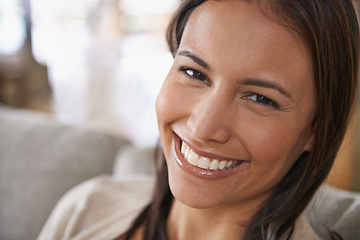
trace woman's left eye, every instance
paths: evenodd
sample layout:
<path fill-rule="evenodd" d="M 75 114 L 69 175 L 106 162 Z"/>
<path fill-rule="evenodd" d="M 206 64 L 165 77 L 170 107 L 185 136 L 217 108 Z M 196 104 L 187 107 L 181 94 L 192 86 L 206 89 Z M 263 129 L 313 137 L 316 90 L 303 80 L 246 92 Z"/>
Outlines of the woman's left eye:
<path fill-rule="evenodd" d="M 277 109 L 279 109 L 279 107 L 278 103 L 277 103 L 271 99 L 259 94 L 254 93 L 250 93 L 244 98 L 247 99 L 248 99 L 258 103 L 271 106 Z"/>

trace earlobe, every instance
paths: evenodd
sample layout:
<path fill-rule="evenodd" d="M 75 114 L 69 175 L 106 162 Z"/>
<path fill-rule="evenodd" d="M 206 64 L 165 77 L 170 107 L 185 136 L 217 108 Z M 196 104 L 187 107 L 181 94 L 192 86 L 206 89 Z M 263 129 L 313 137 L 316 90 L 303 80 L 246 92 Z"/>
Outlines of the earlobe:
<path fill-rule="evenodd" d="M 314 147 L 315 137 L 315 133 L 317 132 L 318 124 L 315 118 L 314 118 L 312 122 L 311 126 L 308 131 L 308 136 L 305 144 L 303 150 L 305 152 L 309 152 L 313 151 Z"/>
<path fill-rule="evenodd" d="M 306 144 L 304 146 L 304 151 L 311 152 L 313 150 L 314 142 L 314 136 L 315 138 L 314 134 L 315 136 L 314 129 L 308 138 Z"/>

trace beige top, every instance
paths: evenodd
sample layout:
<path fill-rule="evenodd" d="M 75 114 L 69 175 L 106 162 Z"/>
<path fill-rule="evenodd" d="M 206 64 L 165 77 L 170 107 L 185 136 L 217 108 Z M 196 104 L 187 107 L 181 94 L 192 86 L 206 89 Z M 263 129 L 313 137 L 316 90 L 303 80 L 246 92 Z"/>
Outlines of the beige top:
<path fill-rule="evenodd" d="M 116 179 L 108 176 L 103 176 L 90 180 L 69 191 L 60 201 L 52 213 L 37 240 L 61 240 L 108 240 L 117 238 L 126 231 L 134 219 L 150 200 L 154 183 L 154 179 L 150 177 L 125 177 Z M 311 240 L 320 239 L 302 215 L 296 222 L 293 239 L 304 240 Z"/>

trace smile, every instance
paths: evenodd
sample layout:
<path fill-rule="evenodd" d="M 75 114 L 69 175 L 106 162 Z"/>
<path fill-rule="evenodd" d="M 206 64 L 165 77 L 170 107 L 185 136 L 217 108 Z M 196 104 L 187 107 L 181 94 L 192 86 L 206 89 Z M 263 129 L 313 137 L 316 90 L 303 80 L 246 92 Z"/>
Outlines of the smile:
<path fill-rule="evenodd" d="M 187 162 L 194 166 L 196 166 L 203 169 L 215 171 L 226 171 L 238 166 L 242 163 L 241 161 L 229 160 L 221 160 L 213 159 L 206 157 L 200 155 L 196 153 L 183 142 L 181 144 L 181 152 L 186 160 L 187 160 Z"/>
<path fill-rule="evenodd" d="M 207 153 L 192 149 L 189 144 L 185 143 L 177 134 L 174 134 L 174 147 L 175 159 L 179 167 L 183 170 L 189 174 L 194 175 L 201 178 L 210 179 L 214 180 L 232 176 L 233 175 L 240 172 L 243 172 L 251 166 L 249 161 L 236 160 Z"/>

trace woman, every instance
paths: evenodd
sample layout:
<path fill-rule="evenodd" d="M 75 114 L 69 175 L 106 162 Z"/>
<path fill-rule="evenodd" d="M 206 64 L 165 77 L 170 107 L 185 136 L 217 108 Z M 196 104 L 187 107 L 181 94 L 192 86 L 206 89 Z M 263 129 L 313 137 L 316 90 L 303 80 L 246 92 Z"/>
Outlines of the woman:
<path fill-rule="evenodd" d="M 168 42 L 175 60 L 158 96 L 156 108 L 163 152 L 166 160 L 159 173 L 154 194 L 150 203 L 136 219 L 127 232 L 117 232 L 121 239 L 317 239 L 315 233 L 308 231 L 301 214 L 328 174 L 343 138 L 356 95 L 358 68 L 358 55 L 359 33 L 355 12 L 349 0 L 314 0 L 310 1 L 290 0 L 257 1 L 229 0 L 213 1 L 188 0 L 183 2 L 170 24 L 168 32 Z"/>

